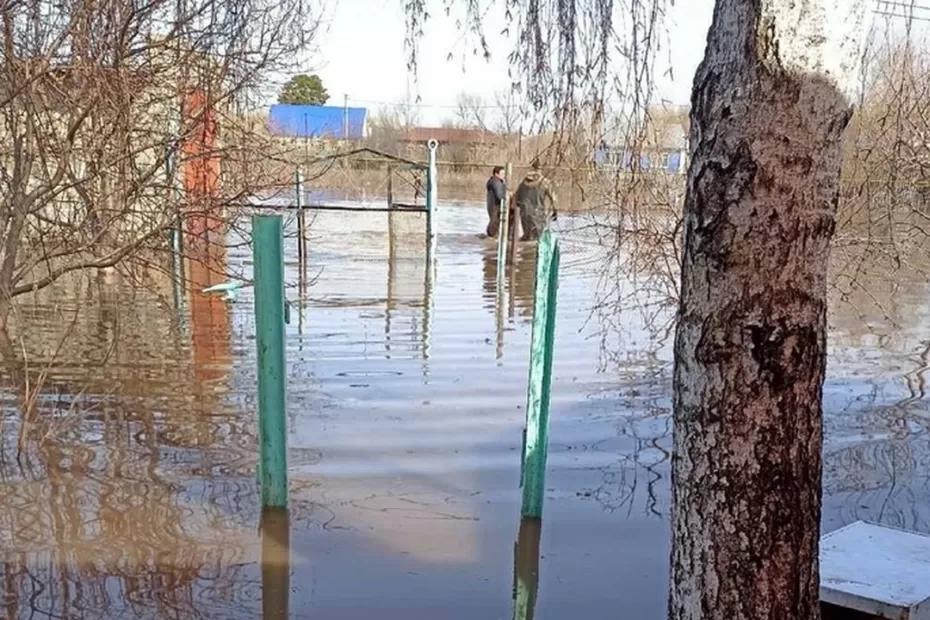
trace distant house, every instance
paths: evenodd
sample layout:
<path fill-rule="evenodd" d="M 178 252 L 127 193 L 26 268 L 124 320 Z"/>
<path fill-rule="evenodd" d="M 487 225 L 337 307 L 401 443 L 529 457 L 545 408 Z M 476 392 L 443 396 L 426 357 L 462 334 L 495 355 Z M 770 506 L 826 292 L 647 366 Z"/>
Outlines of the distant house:
<path fill-rule="evenodd" d="M 643 171 L 659 171 L 675 174 L 683 174 L 687 167 L 689 122 L 688 121 L 688 108 L 684 106 L 657 105 L 650 108 L 645 139 L 638 149 L 638 162 L 637 169 Z M 625 145 L 611 145 L 604 143 L 594 153 L 595 162 L 599 167 L 629 169 L 634 169 L 633 149 Z"/>
<path fill-rule="evenodd" d="M 673 150 L 669 148 L 648 148 L 640 151 L 637 169 L 643 171 L 661 171 L 674 174 L 683 173 L 687 156 L 686 149 L 682 148 Z M 595 162 L 598 166 L 608 168 L 621 168 L 627 170 L 633 170 L 633 150 L 622 147 L 611 147 L 603 145 L 595 151 Z"/>
<path fill-rule="evenodd" d="M 305 105 L 275 104 L 270 107 L 268 119 L 268 128 L 272 135 L 283 137 L 331 140 L 360 140 L 368 137 L 368 111 L 364 108 Z"/>

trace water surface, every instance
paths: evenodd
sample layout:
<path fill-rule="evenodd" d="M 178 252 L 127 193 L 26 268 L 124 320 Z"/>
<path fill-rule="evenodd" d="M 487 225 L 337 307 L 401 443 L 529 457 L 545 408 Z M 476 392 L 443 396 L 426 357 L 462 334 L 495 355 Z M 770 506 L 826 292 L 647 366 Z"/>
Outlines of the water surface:
<path fill-rule="evenodd" d="M 670 417 L 669 343 L 652 337 L 637 311 L 606 321 L 595 311 L 605 257 L 583 217 L 559 219 L 563 253 L 557 325 L 545 518 L 541 530 L 519 520 L 519 453 L 524 412 L 535 265 L 532 245 L 523 247 L 503 293 L 497 293 L 496 247 L 475 234 L 485 226 L 483 209 L 447 205 L 443 210 L 434 273 L 425 265 L 422 216 L 361 213 L 320 213 L 311 220 L 308 265 L 297 265 L 293 221 L 288 217 L 287 295 L 295 307 L 288 330 L 288 414 L 291 510 L 289 523 L 260 513 L 256 483 L 255 347 L 251 287 L 231 303 L 198 292 L 231 272 L 250 279 L 251 254 L 239 231 L 229 231 L 219 249 L 191 248 L 187 286 L 177 292 L 165 268 L 69 279 L 21 303 L 15 329 L 34 370 L 52 362 L 39 392 L 37 425 L 47 437 L 16 458 L 17 403 L 7 383 L 0 504 L 3 603 L 8 617 L 500 619 L 533 615 L 539 619 L 664 617 L 668 545 Z M 851 303 L 834 303 L 825 409 L 825 530 L 862 518 L 930 532 L 926 380 L 930 332 L 928 286 L 878 280 Z"/>

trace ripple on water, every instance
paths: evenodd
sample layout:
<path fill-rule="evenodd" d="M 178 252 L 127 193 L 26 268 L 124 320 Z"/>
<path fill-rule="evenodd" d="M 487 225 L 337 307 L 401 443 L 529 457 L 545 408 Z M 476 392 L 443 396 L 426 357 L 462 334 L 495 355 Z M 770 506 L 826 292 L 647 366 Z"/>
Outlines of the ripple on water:
<path fill-rule="evenodd" d="M 287 330 L 290 523 L 260 518 L 256 477 L 257 415 L 254 325 L 251 286 L 232 304 L 197 292 L 221 270 L 251 277 L 248 247 L 232 234 L 225 249 L 186 267 L 192 284 L 181 309 L 174 310 L 171 281 L 154 271 L 141 288 L 119 278 L 67 278 L 25 304 L 19 328 L 38 365 L 52 358 L 63 312 L 75 315 L 74 329 L 40 393 L 41 421 L 57 432 L 19 460 L 6 458 L 0 485 L 0 535 L 6 608 L 65 617 L 282 617 L 282 610 L 328 618 L 509 617 L 519 502 L 519 476 L 535 266 L 531 245 L 522 245 L 503 294 L 498 296 L 495 245 L 470 233 L 440 234 L 435 273 L 424 268 L 422 222 L 392 222 L 410 232 L 389 237 L 386 216 L 318 214 L 310 225 L 309 287 L 301 286 L 297 262 L 287 261 L 287 295 L 295 308 Z M 620 604 L 637 618 L 658 617 L 664 612 L 671 440 L 669 340 L 654 342 L 637 311 L 616 318 L 593 311 L 598 282 L 592 267 L 609 264 L 584 227 L 563 217 L 563 242 L 540 590 L 539 617 L 603 617 Z M 860 517 L 928 530 L 928 410 L 923 388 L 928 318 L 926 286 L 896 292 L 900 314 L 894 331 L 874 320 L 868 331 L 840 309 L 831 313 L 831 355 L 825 394 L 825 529 Z M 482 229 L 483 210 L 447 207 L 440 210 L 441 232 Z M 1 437 L 5 455 L 16 454 L 16 399 L 0 390 L 6 431 Z M 287 230 L 285 253 L 296 257 L 294 230 Z"/>

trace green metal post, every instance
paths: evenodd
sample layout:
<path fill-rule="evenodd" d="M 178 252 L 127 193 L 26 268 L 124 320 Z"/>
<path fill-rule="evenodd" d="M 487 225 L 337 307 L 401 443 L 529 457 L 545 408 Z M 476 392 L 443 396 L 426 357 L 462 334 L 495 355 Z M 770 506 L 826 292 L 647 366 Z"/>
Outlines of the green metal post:
<path fill-rule="evenodd" d="M 256 334 L 257 339 L 260 461 L 259 479 L 263 507 L 286 507 L 288 494 L 286 452 L 285 378 L 285 302 L 283 280 L 283 241 L 281 215 L 254 215 L 252 219 Z"/>
<path fill-rule="evenodd" d="M 548 429 L 556 306 L 560 252 L 557 240 L 551 232 L 546 230 L 539 240 L 529 379 L 523 447 L 523 465 L 521 473 L 521 483 L 523 490 L 521 513 L 523 517 L 541 518 L 545 491 L 545 480 L 548 440 Z"/>

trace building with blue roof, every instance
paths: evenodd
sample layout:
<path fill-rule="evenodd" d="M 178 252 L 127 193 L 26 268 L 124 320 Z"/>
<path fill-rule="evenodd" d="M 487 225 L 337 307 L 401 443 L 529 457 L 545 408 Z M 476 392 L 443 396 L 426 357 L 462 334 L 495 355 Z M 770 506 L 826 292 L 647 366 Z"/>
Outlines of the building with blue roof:
<path fill-rule="evenodd" d="M 368 112 L 366 108 L 307 105 L 275 104 L 270 107 L 268 119 L 268 130 L 275 136 L 312 139 L 341 140 L 361 140 L 368 136 Z"/>

